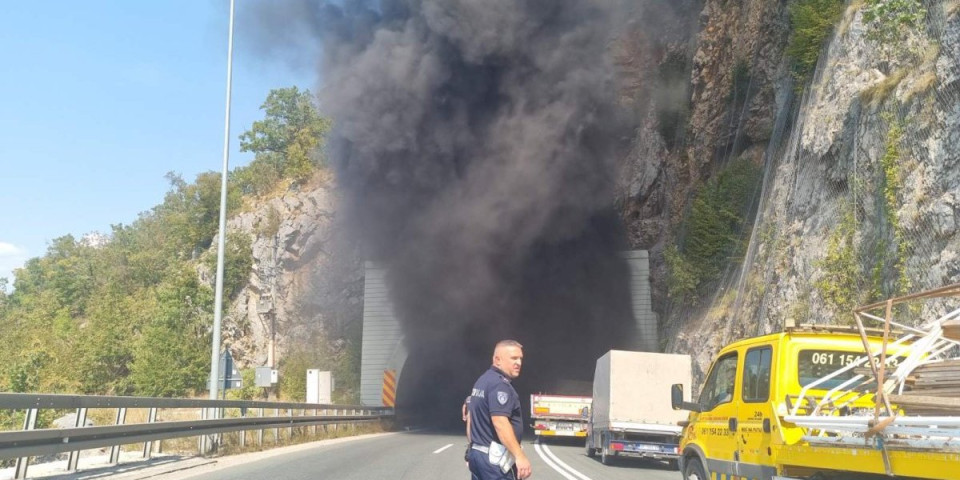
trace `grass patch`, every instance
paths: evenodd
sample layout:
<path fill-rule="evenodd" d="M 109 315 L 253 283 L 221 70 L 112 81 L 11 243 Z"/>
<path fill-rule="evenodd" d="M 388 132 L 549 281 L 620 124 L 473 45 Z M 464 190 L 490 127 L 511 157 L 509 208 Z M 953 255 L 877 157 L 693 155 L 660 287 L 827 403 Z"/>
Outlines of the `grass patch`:
<path fill-rule="evenodd" d="M 860 99 L 863 104 L 873 108 L 884 102 L 902 81 L 907 76 L 907 69 L 903 69 L 894 72 L 879 82 L 863 90 L 860 94 Z"/>
<path fill-rule="evenodd" d="M 927 92 L 934 88 L 938 82 L 938 78 L 935 71 L 927 71 L 914 81 L 904 95 L 903 103 L 906 104 L 910 102 L 913 97 Z"/>
<path fill-rule="evenodd" d="M 708 312 L 706 316 L 709 323 L 716 323 L 729 318 L 732 313 L 732 309 L 735 303 L 738 293 L 736 289 L 731 288 L 724 293 L 712 307 Z"/>
<path fill-rule="evenodd" d="M 855 18 L 856 14 L 864 4 L 864 0 L 852 0 L 846 10 L 840 23 L 837 28 L 837 33 L 840 35 L 845 35 L 849 29 L 850 26 Z"/>
<path fill-rule="evenodd" d="M 931 68 L 935 68 L 936 61 L 939 57 L 940 47 L 939 43 L 932 41 L 923 52 L 922 57 L 922 61 L 925 66 L 929 66 Z"/>
<path fill-rule="evenodd" d="M 960 9 L 960 0 L 953 0 L 944 4 L 944 11 L 947 17 L 951 16 L 957 13 Z"/>
<path fill-rule="evenodd" d="M 936 72 L 936 62 L 939 57 L 940 45 L 935 42 L 931 42 L 923 52 L 921 59 L 921 65 L 918 70 L 924 73 L 915 76 L 909 88 L 904 95 L 903 103 L 907 104 L 916 96 L 928 92 L 938 84 L 938 78 Z"/>

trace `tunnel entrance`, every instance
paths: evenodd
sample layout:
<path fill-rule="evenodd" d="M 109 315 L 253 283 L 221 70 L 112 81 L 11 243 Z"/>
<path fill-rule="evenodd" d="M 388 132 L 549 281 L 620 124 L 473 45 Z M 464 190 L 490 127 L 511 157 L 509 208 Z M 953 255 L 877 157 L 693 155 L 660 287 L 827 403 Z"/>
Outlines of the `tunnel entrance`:
<path fill-rule="evenodd" d="M 589 396 L 596 359 L 611 349 L 644 350 L 651 342 L 642 338 L 642 329 L 656 328 L 656 316 L 650 309 L 649 270 L 646 252 L 635 252 L 608 259 L 610 263 L 585 265 L 575 261 L 566 268 L 606 273 L 604 281 L 585 286 L 580 275 L 568 275 L 569 281 L 552 278 L 549 288 L 529 289 L 524 314 L 511 317 L 499 317 L 485 313 L 469 314 L 435 328 L 423 328 L 415 324 L 401 326 L 394 318 L 392 327 L 382 325 L 387 301 L 383 270 L 368 271 L 366 291 L 371 295 L 365 301 L 363 368 L 370 378 L 362 378 L 361 383 L 371 394 L 365 397 L 364 404 L 381 405 L 382 372 L 391 362 L 398 372 L 396 395 L 397 418 L 401 424 L 450 429 L 462 428 L 460 409 L 476 378 L 491 365 L 493 349 L 497 341 L 510 337 L 523 344 L 525 357 L 521 376 L 513 383 L 521 398 L 525 418 L 529 415 L 529 395 L 538 392 Z M 395 345 L 384 345 L 384 338 L 389 338 Z M 398 365 L 398 350 L 404 354 Z M 368 315 L 374 319 L 368 326 Z"/>

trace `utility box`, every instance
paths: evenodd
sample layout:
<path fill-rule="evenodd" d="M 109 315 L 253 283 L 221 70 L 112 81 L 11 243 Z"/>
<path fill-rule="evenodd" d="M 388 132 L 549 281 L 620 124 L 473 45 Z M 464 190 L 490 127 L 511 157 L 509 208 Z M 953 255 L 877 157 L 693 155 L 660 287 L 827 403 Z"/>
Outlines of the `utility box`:
<path fill-rule="evenodd" d="M 255 372 L 255 385 L 258 387 L 269 387 L 277 383 L 278 377 L 277 370 L 273 369 L 270 367 L 265 366 L 263 367 L 256 367 Z"/>
<path fill-rule="evenodd" d="M 332 404 L 333 378 L 330 371 L 321 371 L 317 369 L 308 369 L 306 375 L 306 403 L 317 404 Z"/>

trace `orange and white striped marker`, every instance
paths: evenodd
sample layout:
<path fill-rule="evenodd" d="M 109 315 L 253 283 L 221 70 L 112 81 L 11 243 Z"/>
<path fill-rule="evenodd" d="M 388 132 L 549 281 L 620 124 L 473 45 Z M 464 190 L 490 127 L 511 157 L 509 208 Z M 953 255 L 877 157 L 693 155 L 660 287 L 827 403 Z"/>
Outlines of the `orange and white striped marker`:
<path fill-rule="evenodd" d="M 382 402 L 384 406 L 394 408 L 396 401 L 396 371 L 392 369 L 385 369 L 383 377 Z"/>

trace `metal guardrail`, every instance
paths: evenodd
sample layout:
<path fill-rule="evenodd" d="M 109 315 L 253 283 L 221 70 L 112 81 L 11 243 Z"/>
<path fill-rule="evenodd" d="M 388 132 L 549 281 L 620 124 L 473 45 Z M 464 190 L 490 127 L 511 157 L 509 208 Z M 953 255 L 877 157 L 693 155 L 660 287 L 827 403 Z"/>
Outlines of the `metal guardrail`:
<path fill-rule="evenodd" d="M 25 479 L 30 457 L 69 452 L 68 471 L 77 471 L 80 450 L 111 447 L 110 463 L 118 463 L 121 445 L 144 443 L 143 456 L 149 458 L 155 447 L 161 451 L 160 440 L 200 436 L 200 454 L 206 453 L 223 433 L 240 432 L 240 447 L 245 446 L 246 432 L 252 430 L 258 431 L 258 444 L 263 445 L 264 429 L 274 429 L 274 439 L 280 440 L 279 428 L 290 429 L 291 437 L 295 427 L 349 424 L 376 422 L 393 414 L 392 408 L 280 402 L 217 400 L 69 395 L 0 393 L 0 410 L 21 410 L 25 412 L 23 430 L 0 432 L 0 460 L 17 458 L 15 479 Z M 45 409 L 76 410 L 76 424 L 74 428 L 35 429 L 39 411 Z M 116 425 L 84 427 L 88 409 L 116 409 Z M 179 421 L 159 421 L 160 410 L 201 408 L 201 418 L 197 420 Z M 148 411 L 146 423 L 125 424 L 127 409 L 144 409 Z"/>

